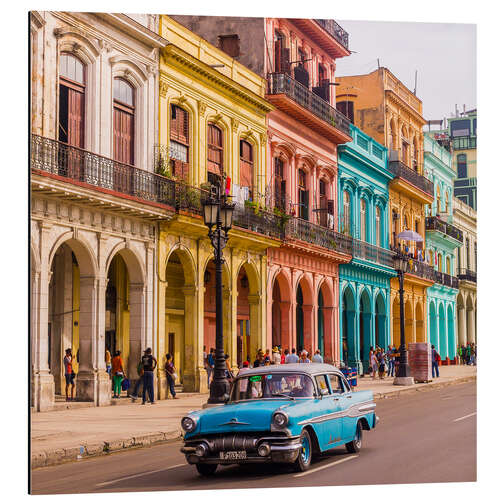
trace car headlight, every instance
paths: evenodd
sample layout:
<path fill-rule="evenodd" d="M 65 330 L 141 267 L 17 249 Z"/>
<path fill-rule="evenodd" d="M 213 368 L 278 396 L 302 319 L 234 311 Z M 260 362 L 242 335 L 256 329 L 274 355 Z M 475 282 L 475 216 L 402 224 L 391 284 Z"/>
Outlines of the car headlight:
<path fill-rule="evenodd" d="M 188 432 L 192 432 L 196 427 L 197 423 L 195 419 L 191 417 L 187 416 L 182 418 L 181 422 L 181 426 L 184 431 Z"/>
<path fill-rule="evenodd" d="M 273 414 L 272 421 L 273 425 L 277 427 L 278 428 L 284 428 L 288 423 L 288 416 L 286 413 L 280 412 L 276 412 Z"/>

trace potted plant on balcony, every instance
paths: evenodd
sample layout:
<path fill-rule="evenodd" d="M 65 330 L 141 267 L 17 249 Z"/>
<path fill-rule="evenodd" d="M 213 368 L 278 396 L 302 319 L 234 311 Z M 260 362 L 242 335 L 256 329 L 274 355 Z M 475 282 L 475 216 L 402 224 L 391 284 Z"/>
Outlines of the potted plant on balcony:
<path fill-rule="evenodd" d="M 260 215 L 260 209 L 259 204 L 255 201 L 248 199 L 246 199 L 244 203 L 245 208 L 247 209 L 254 210 L 252 211 L 256 214 L 254 215 Z"/>
<path fill-rule="evenodd" d="M 285 211 L 278 207 L 274 207 L 273 212 L 278 218 L 278 226 L 282 231 L 286 226 L 291 217 L 291 215 L 286 213 Z"/>

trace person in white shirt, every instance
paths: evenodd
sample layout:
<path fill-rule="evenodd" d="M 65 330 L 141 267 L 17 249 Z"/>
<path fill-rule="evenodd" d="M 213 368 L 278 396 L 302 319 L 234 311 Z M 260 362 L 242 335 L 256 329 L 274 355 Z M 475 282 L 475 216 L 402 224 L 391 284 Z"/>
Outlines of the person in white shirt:
<path fill-rule="evenodd" d="M 316 350 L 314 355 L 312 358 L 312 362 L 318 363 L 322 363 L 324 362 L 322 357 L 321 354 L 320 349 Z"/>
<path fill-rule="evenodd" d="M 303 350 L 301 353 L 300 360 L 299 358 L 299 363 L 309 363 L 312 361 L 307 357 L 308 353 L 306 350 Z"/>
<path fill-rule="evenodd" d="M 272 363 L 275 364 L 281 364 L 281 355 L 277 346 L 275 346 L 272 351 Z"/>

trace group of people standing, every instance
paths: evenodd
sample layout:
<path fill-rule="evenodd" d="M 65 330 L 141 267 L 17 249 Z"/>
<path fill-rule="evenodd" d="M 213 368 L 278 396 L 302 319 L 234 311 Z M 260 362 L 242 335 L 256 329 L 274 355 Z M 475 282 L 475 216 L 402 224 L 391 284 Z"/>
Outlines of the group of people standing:
<path fill-rule="evenodd" d="M 399 352 L 394 346 L 388 345 L 387 350 L 381 347 L 377 346 L 374 348 L 370 346 L 368 372 L 374 380 L 378 373 L 379 379 L 383 379 L 386 377 L 395 377 L 396 369 L 398 362 Z"/>
<path fill-rule="evenodd" d="M 459 345 L 457 351 L 458 358 L 460 364 L 469 365 L 476 365 L 477 352 L 477 348 L 475 344 L 468 341 L 466 345 Z"/>

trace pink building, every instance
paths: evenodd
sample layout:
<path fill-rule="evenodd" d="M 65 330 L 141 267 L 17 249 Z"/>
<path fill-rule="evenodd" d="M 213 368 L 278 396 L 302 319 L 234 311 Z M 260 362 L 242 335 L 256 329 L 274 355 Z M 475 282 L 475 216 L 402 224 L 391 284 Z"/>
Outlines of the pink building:
<path fill-rule="evenodd" d="M 338 293 L 339 288 L 338 265 L 351 261 L 352 239 L 336 232 L 337 224 L 337 145 L 351 141 L 348 119 L 335 109 L 335 59 L 349 55 L 348 34 L 333 20 L 171 16 L 268 80 L 267 98 L 277 108 L 268 115 L 268 164 L 265 193 L 260 194 L 270 208 L 291 216 L 286 226 L 286 237 L 282 247 L 268 250 L 267 324 L 272 326 L 268 332 L 267 347 L 280 345 L 284 348 L 304 348 L 311 353 L 320 348 L 326 361 L 339 362 Z"/>

